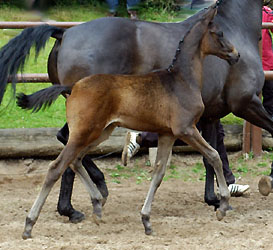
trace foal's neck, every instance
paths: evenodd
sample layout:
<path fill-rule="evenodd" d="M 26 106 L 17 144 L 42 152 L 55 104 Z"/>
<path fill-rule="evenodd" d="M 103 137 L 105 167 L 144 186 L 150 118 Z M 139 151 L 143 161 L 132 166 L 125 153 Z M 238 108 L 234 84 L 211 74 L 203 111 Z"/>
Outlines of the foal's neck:
<path fill-rule="evenodd" d="M 180 52 L 176 54 L 176 59 L 173 64 L 173 68 L 172 69 L 173 73 L 178 74 L 183 79 L 188 81 L 192 85 L 198 85 L 201 89 L 202 75 L 202 68 L 204 56 L 202 52 L 201 47 L 202 39 L 208 27 L 202 23 L 198 22 L 185 36 L 183 40 L 181 41 L 179 47 Z"/>

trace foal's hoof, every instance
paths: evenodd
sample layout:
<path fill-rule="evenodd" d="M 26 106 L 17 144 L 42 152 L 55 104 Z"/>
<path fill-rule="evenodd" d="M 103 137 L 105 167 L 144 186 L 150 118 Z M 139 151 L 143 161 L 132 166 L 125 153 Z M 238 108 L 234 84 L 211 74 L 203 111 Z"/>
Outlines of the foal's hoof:
<path fill-rule="evenodd" d="M 268 196 L 269 194 L 272 190 L 272 177 L 268 176 L 263 176 L 260 180 L 258 184 L 258 188 L 260 193 L 264 196 Z"/>
<path fill-rule="evenodd" d="M 218 221 L 220 221 L 226 216 L 226 212 L 219 209 L 216 211 L 216 216 Z"/>
<path fill-rule="evenodd" d="M 150 216 L 148 215 L 141 215 L 142 222 L 144 226 L 146 236 L 147 235 L 152 235 L 153 233 L 153 231 L 151 227 L 150 220 Z"/>
<path fill-rule="evenodd" d="M 103 221 L 102 220 L 101 216 L 98 215 L 93 213 L 92 217 L 94 222 L 95 222 L 96 225 L 101 225 L 99 224 Z"/>
<path fill-rule="evenodd" d="M 104 206 L 106 204 L 107 198 L 103 198 L 101 201 L 102 206 Z"/>
<path fill-rule="evenodd" d="M 82 213 L 78 211 L 74 210 L 73 212 L 69 217 L 69 221 L 76 224 L 77 223 L 78 223 L 84 220 L 85 219 L 85 215 Z"/>
<path fill-rule="evenodd" d="M 31 233 L 29 232 L 24 231 L 22 235 L 22 238 L 25 240 L 31 238 Z"/>

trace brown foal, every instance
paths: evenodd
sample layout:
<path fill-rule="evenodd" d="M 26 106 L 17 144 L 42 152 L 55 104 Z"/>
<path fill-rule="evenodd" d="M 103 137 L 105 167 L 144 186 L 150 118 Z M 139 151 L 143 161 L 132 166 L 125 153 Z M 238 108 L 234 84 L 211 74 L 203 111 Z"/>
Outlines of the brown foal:
<path fill-rule="evenodd" d="M 44 105 L 49 105 L 61 94 L 70 94 L 66 101 L 67 117 L 70 132 L 69 141 L 56 160 L 51 163 L 41 191 L 27 216 L 23 238 L 30 238 L 32 229 L 39 215 L 43 205 L 52 187 L 66 169 L 70 165 L 86 186 L 91 197 L 95 222 L 98 223 L 101 217 L 102 203 L 102 196 L 81 164 L 81 159 L 90 147 L 94 147 L 108 138 L 115 127 L 119 126 L 141 131 L 150 131 L 159 133 L 158 150 L 154 172 L 149 191 L 141 211 L 142 220 L 146 234 L 151 234 L 150 215 L 152 202 L 156 191 L 160 184 L 165 173 L 167 160 L 175 139 L 179 138 L 199 151 L 209 162 L 214 168 L 218 180 L 221 199 L 220 206 L 216 214 L 219 220 L 223 218 L 228 208 L 229 192 L 223 174 L 221 161 L 218 154 L 202 137 L 195 126 L 202 114 L 204 109 L 201 95 L 202 81 L 202 62 L 204 57 L 209 54 L 215 55 L 232 63 L 238 61 L 239 55 L 235 48 L 223 37 L 223 33 L 216 28 L 211 21 L 216 13 L 217 9 L 214 5 L 207 9 L 203 10 L 204 14 L 189 30 L 180 42 L 172 65 L 166 70 L 162 70 L 142 75 L 92 75 L 77 82 L 72 89 L 64 86 L 53 86 L 28 96 L 21 94 L 18 98 L 18 105 L 24 108 L 38 110 Z"/>

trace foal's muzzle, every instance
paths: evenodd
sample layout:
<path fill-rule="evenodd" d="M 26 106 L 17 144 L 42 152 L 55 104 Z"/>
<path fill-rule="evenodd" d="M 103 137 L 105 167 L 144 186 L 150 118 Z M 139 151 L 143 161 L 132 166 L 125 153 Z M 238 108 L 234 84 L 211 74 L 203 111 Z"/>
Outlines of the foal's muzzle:
<path fill-rule="evenodd" d="M 238 62 L 240 57 L 240 53 L 236 50 L 237 51 L 232 51 L 234 52 L 230 53 L 229 57 L 227 61 L 228 61 L 229 65 L 233 65 Z"/>

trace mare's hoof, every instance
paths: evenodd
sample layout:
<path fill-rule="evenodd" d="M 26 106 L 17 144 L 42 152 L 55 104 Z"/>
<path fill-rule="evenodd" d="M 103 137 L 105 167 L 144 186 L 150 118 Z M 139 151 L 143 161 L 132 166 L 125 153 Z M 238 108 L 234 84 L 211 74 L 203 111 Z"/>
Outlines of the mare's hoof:
<path fill-rule="evenodd" d="M 25 240 L 31 238 L 31 233 L 24 231 L 22 235 L 22 238 Z"/>
<path fill-rule="evenodd" d="M 205 199 L 205 203 L 206 203 L 210 206 L 214 206 L 214 211 L 216 211 L 220 206 L 220 200 L 216 198 L 214 199 L 212 199 L 208 200 L 210 199 Z"/>
<path fill-rule="evenodd" d="M 272 177 L 268 176 L 263 176 L 260 180 L 258 184 L 258 188 L 260 193 L 264 196 L 268 196 L 269 194 L 272 190 Z"/>
<path fill-rule="evenodd" d="M 71 223 L 75 223 L 75 224 L 80 222 L 84 220 L 85 219 L 85 215 L 82 213 L 78 211 L 74 210 L 72 214 L 69 216 L 69 220 Z"/>
<path fill-rule="evenodd" d="M 226 212 L 219 209 L 216 211 L 216 216 L 218 221 L 220 221 L 225 217 L 226 213 Z"/>

